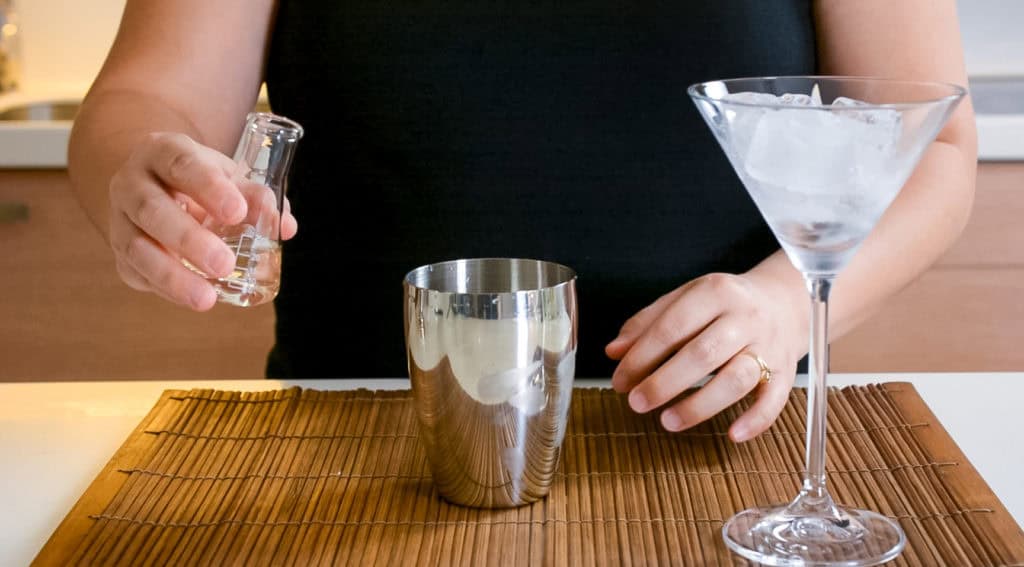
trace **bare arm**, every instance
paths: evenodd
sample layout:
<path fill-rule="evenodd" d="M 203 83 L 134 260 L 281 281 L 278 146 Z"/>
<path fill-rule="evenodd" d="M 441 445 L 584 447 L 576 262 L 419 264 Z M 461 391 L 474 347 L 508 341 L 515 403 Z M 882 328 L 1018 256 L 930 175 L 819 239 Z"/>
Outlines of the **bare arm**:
<path fill-rule="evenodd" d="M 227 249 L 211 234 L 202 234 L 198 223 L 174 205 L 186 198 L 224 220 L 237 216 L 244 203 L 226 178 L 230 162 L 223 154 L 232 150 L 247 112 L 253 107 L 258 92 L 274 5 L 272 0 L 129 0 L 114 45 L 75 122 L 69 149 L 69 173 L 79 202 L 113 247 L 122 279 L 136 289 L 153 291 L 173 301 L 201 309 L 210 308 L 214 300 L 212 287 L 180 266 L 174 255 L 186 256 L 213 274 L 224 274 L 228 268 Z"/>
<path fill-rule="evenodd" d="M 977 146 L 974 116 L 970 98 L 964 99 L 881 221 L 837 281 L 832 302 L 831 337 L 837 338 L 871 315 L 889 297 L 906 286 L 936 261 L 960 235 L 972 209 L 975 186 Z M 821 71 L 831 74 L 864 75 L 947 82 L 967 86 L 967 82 L 954 0 L 857 1 L 819 0 L 816 9 Z"/>
<path fill-rule="evenodd" d="M 743 275 L 712 274 L 690 282 L 663 297 L 625 323 L 619 337 L 605 348 L 608 355 L 621 361 L 612 380 L 619 391 L 630 391 L 630 405 L 639 412 L 661 407 L 704 376 L 717 370 L 717 376 L 698 392 L 668 407 L 662 414 L 662 425 L 671 430 L 686 429 L 712 416 L 753 390 L 761 373 L 757 361 L 743 352 L 757 353 L 774 370 L 775 380 L 759 390 L 758 400 L 729 430 L 734 440 L 746 440 L 767 429 L 783 408 L 794 378 L 796 361 L 808 351 L 808 295 L 803 279 L 780 250 Z M 911 282 L 950 246 L 965 226 L 973 200 L 976 154 L 973 114 L 969 101 L 963 102 L 929 149 L 915 172 L 850 264 L 841 272 L 832 295 L 830 325 L 834 339 L 873 313 L 885 300 Z M 868 76 L 966 83 L 954 0 L 818 0 L 815 5 L 820 71 L 824 74 Z"/>
<path fill-rule="evenodd" d="M 977 150 L 973 110 L 969 99 L 965 99 L 927 152 L 912 176 L 849 265 L 839 274 L 830 304 L 830 339 L 835 340 L 872 315 L 889 298 L 914 280 L 946 251 L 961 233 L 969 216 L 974 196 Z M 882 0 L 847 2 L 840 0 L 817 0 L 816 7 L 819 64 L 822 74 L 865 76 L 938 81 L 967 85 L 954 1 L 912 0 L 889 2 Z M 804 306 L 808 299 L 801 277 L 780 250 L 752 271 L 751 276 L 778 287 L 780 296 Z"/>

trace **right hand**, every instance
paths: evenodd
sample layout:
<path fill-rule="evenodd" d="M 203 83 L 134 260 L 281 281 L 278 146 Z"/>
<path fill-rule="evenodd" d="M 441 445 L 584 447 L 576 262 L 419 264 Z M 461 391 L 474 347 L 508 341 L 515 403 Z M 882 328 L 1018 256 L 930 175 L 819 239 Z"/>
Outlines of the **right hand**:
<path fill-rule="evenodd" d="M 237 224 L 247 216 L 247 202 L 231 177 L 235 164 L 230 158 L 179 133 L 153 133 L 146 136 L 111 179 L 109 190 L 110 211 L 109 224 L 109 240 L 121 279 L 133 289 L 152 292 L 170 301 L 198 311 L 210 310 L 218 299 L 212 284 L 182 265 L 183 258 L 212 278 L 226 277 L 234 268 L 235 258 L 228 246 L 202 224 L 208 220 L 225 225 Z M 296 221 L 287 208 L 281 231 L 283 240 L 292 237 L 297 229 Z"/>

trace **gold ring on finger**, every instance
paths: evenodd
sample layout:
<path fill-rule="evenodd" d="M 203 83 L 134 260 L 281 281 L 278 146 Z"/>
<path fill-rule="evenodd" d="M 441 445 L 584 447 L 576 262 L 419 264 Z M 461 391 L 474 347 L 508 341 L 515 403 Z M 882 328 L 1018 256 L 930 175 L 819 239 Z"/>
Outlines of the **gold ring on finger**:
<path fill-rule="evenodd" d="M 760 369 L 759 384 L 770 384 L 772 380 L 773 372 L 765 361 L 755 353 L 747 351 L 743 351 L 741 354 L 748 356 L 755 360 L 759 366 Z"/>

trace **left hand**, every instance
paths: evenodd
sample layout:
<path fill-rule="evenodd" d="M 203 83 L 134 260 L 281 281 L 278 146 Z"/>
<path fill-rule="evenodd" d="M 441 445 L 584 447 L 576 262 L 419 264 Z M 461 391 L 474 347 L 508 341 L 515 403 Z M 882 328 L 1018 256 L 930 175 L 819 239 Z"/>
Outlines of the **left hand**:
<path fill-rule="evenodd" d="M 702 388 L 668 407 L 661 413 L 661 423 L 668 431 L 681 431 L 704 421 L 741 399 L 758 386 L 762 370 L 755 358 L 742 353 L 750 353 L 761 357 L 772 371 L 772 380 L 759 388 L 758 400 L 730 426 L 729 435 L 736 442 L 749 440 L 767 429 L 783 409 L 794 381 L 797 362 L 806 351 L 806 312 L 795 308 L 780 287 L 750 276 L 715 273 L 692 280 L 661 298 L 635 315 L 624 324 L 618 337 L 606 346 L 607 356 L 620 361 L 613 375 L 612 386 L 618 392 L 629 392 L 629 404 L 636 411 L 642 413 L 664 406 L 706 376 L 717 371 L 716 375 Z"/>

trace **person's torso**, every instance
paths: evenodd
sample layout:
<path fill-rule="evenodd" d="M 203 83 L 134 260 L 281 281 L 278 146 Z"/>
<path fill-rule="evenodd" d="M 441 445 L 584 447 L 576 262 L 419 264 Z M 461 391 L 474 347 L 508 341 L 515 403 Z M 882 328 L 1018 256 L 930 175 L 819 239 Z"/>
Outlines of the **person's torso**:
<path fill-rule="evenodd" d="M 301 122 L 307 130 L 293 167 L 289 195 L 301 230 L 285 247 L 282 288 L 278 300 L 278 338 L 269 373 L 304 377 L 405 375 L 400 291 L 403 274 L 423 263 L 469 257 L 528 257 L 562 262 L 577 270 L 580 301 L 579 376 L 608 376 L 614 364 L 603 359 L 603 346 L 631 314 L 683 282 L 709 271 L 743 271 L 778 247 L 685 92 L 696 81 L 737 76 L 804 74 L 815 71 L 814 34 L 810 1 L 628 2 L 346 2 L 281 0 L 266 71 L 273 110 Z"/>

